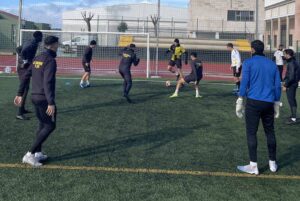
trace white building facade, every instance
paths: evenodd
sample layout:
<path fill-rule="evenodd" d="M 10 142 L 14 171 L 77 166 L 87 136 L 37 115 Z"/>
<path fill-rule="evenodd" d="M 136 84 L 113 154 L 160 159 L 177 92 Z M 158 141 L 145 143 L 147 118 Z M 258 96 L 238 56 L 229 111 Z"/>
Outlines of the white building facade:
<path fill-rule="evenodd" d="M 245 39 L 251 39 L 255 38 L 258 31 L 258 37 L 262 39 L 264 32 L 264 0 L 258 0 L 258 10 L 256 10 L 256 0 L 190 0 L 189 5 L 189 13 L 190 17 L 189 24 L 189 30 L 191 34 L 198 38 L 210 36 L 227 38 L 233 38 L 245 37 Z M 258 19 L 256 19 L 256 12 L 258 12 Z M 255 26 L 258 22 L 258 28 Z"/>
<path fill-rule="evenodd" d="M 300 0 L 265 0 L 265 26 L 266 24 L 265 33 L 265 42 L 269 48 L 273 50 L 277 48 L 281 43 L 286 48 L 299 49 L 300 33 Z"/>

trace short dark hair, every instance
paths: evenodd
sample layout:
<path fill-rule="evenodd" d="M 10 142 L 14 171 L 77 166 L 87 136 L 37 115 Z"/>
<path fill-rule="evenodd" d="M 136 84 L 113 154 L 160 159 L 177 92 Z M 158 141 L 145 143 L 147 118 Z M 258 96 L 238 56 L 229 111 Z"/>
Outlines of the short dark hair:
<path fill-rule="evenodd" d="M 36 38 L 42 38 L 43 36 L 42 32 L 40 31 L 36 31 L 33 33 L 33 37 Z"/>
<path fill-rule="evenodd" d="M 282 44 L 280 44 L 279 47 L 284 47 L 284 45 Z"/>
<path fill-rule="evenodd" d="M 197 58 L 197 53 L 195 52 L 191 52 L 190 55 L 196 58 Z"/>
<path fill-rule="evenodd" d="M 234 47 L 232 43 L 228 43 L 227 46 L 228 47 L 233 48 Z"/>
<path fill-rule="evenodd" d="M 132 48 L 136 48 L 136 45 L 134 44 L 130 44 L 129 47 Z"/>
<path fill-rule="evenodd" d="M 252 48 L 254 49 L 256 53 L 261 54 L 264 52 L 264 43 L 262 41 L 258 40 L 253 40 L 255 41 L 251 42 L 251 48 Z"/>
<path fill-rule="evenodd" d="M 178 38 L 177 37 L 174 41 L 174 42 L 179 44 L 180 43 Z"/>
<path fill-rule="evenodd" d="M 42 41 L 43 37 L 43 35 L 41 31 L 35 31 L 33 34 L 34 39 L 38 42 L 38 43 Z"/>
<path fill-rule="evenodd" d="M 284 50 L 284 53 L 291 56 L 292 57 L 294 57 L 294 51 L 291 49 L 288 49 Z"/>
<path fill-rule="evenodd" d="M 96 45 L 98 43 L 94 40 L 93 39 L 90 43 L 90 45 Z"/>
<path fill-rule="evenodd" d="M 55 36 L 49 36 L 45 38 L 44 42 L 45 46 L 51 45 L 58 42 L 59 40 L 59 38 Z"/>

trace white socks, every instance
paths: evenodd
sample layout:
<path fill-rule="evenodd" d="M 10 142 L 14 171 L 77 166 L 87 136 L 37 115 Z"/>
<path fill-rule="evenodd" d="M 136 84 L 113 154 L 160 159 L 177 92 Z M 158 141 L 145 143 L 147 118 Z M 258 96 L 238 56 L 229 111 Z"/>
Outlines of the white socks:
<path fill-rule="evenodd" d="M 250 161 L 250 165 L 253 167 L 257 167 L 257 162 L 254 162 Z"/>

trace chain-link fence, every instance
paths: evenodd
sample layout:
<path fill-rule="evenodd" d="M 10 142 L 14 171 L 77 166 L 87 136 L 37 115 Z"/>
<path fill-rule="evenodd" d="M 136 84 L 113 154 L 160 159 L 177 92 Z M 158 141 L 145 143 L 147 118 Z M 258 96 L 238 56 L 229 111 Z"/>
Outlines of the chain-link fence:
<path fill-rule="evenodd" d="M 154 72 L 158 71 L 163 76 L 168 75 L 167 68 L 169 57 L 164 53 L 171 45 L 175 38 L 179 38 L 182 45 L 188 52 L 197 51 L 206 66 L 206 74 L 223 77 L 229 77 L 231 73 L 229 68 L 230 64 L 230 53 L 226 49 L 226 43 L 233 43 L 235 47 L 241 51 L 243 59 L 250 57 L 250 42 L 257 38 L 265 42 L 267 55 L 271 55 L 281 43 L 286 48 L 292 48 L 298 53 L 300 49 L 300 43 L 295 37 L 295 21 L 293 15 L 286 19 L 268 21 L 265 17 L 263 1 L 259 0 L 258 10 L 254 1 L 241 0 L 237 5 L 234 1 L 229 1 L 193 0 L 174 1 L 162 0 L 159 8 L 156 0 L 146 2 L 142 1 L 126 1 L 109 3 L 105 4 L 101 1 L 76 1 L 69 3 L 61 0 L 41 4 L 38 0 L 28 1 L 24 0 L 22 25 L 23 29 L 33 29 L 40 30 L 55 29 L 61 31 L 86 33 L 90 31 L 95 32 L 119 32 L 129 36 L 134 36 L 131 41 L 140 46 L 147 43 L 146 38 L 130 33 L 149 33 L 150 61 L 150 69 Z M 15 66 L 15 49 L 17 45 L 18 28 L 18 8 L 0 12 L 0 59 L 0 69 L 9 66 Z M 113 46 L 104 37 L 99 45 L 102 49 L 119 48 L 117 40 Z M 156 27 L 152 21 L 154 17 L 158 17 L 158 41 L 156 37 Z M 189 66 L 185 67 L 186 72 L 190 71 Z M 62 43 L 67 41 L 61 38 Z"/>

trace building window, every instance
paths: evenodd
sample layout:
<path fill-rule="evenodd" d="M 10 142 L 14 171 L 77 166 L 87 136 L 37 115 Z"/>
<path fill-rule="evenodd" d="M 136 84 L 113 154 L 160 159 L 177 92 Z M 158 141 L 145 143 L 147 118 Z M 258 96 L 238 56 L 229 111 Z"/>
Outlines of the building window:
<path fill-rule="evenodd" d="M 269 46 L 271 43 L 271 36 L 269 34 L 267 37 L 268 42 L 267 40 Z"/>
<path fill-rule="evenodd" d="M 228 10 L 228 21 L 254 21 L 254 11 L 242 11 L 232 10 Z"/>
<path fill-rule="evenodd" d="M 277 35 L 274 35 L 274 42 L 272 43 L 274 43 L 273 47 L 277 47 Z"/>
<path fill-rule="evenodd" d="M 289 36 L 289 46 L 293 46 L 293 35 L 291 33 Z"/>

